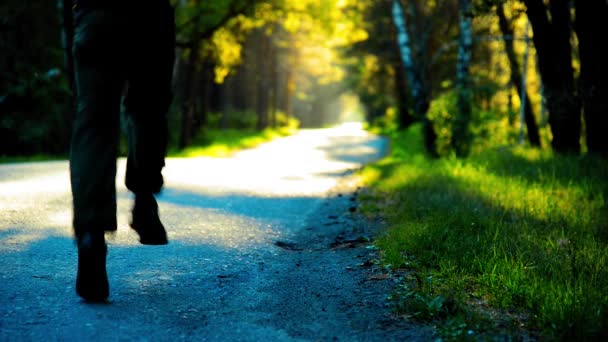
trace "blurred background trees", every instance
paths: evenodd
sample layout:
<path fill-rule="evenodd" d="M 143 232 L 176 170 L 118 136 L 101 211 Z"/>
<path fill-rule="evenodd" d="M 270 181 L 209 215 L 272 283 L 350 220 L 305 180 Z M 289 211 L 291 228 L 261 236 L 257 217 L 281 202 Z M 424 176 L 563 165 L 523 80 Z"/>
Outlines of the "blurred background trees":
<path fill-rule="evenodd" d="M 175 0 L 177 36 L 174 87 L 175 98 L 170 114 L 172 145 L 183 149 L 208 129 L 236 129 L 261 130 L 286 126 L 320 127 L 344 121 L 363 120 L 388 132 L 397 132 L 419 121 L 424 126 L 426 147 L 431 156 L 463 155 L 493 146 L 516 144 L 523 137 L 527 143 L 565 153 L 593 152 L 606 155 L 608 140 L 600 137 L 607 128 L 607 53 L 600 49 L 608 23 L 608 5 L 603 0 L 437 0 L 433 1 L 411 0 L 231 0 L 225 1 Z M 67 153 L 72 109 L 70 45 L 71 37 L 70 0 L 28 1 L 5 0 L 0 9 L 0 155 L 61 154 Z"/>
<path fill-rule="evenodd" d="M 12 155 L 44 153 L 60 153 L 65 151 L 69 140 L 70 102 L 70 88 L 62 70 L 65 64 L 61 36 L 61 16 L 57 8 L 57 4 L 51 1 L 24 1 L 8 0 L 0 4 L 0 154 Z"/>

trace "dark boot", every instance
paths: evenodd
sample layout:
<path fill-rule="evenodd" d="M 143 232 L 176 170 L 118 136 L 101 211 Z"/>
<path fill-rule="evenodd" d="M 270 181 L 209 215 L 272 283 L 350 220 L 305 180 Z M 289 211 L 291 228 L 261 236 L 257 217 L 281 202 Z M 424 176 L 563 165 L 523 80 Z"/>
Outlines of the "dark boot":
<path fill-rule="evenodd" d="M 78 250 L 78 270 L 76 284 L 76 291 L 78 295 L 88 302 L 105 302 L 109 295 L 109 285 L 107 277 L 106 266 L 107 247 L 104 240 L 103 232 L 97 233 L 86 232 L 77 238 Z"/>
<path fill-rule="evenodd" d="M 138 193 L 135 198 L 135 203 L 132 212 L 132 220 L 130 225 L 139 235 L 141 244 L 148 245 L 164 245 L 168 243 L 166 231 L 158 215 L 158 206 L 153 194 L 143 195 Z"/>

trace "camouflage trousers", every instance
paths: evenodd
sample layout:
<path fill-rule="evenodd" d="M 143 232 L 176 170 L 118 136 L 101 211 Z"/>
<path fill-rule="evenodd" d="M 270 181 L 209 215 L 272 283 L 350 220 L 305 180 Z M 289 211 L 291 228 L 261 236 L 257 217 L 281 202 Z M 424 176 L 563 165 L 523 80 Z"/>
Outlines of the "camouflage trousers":
<path fill-rule="evenodd" d="M 140 9 L 115 7 L 107 8 L 75 8 L 75 30 L 73 51 L 76 85 L 76 106 L 70 152 L 70 175 L 73 199 L 73 225 L 76 236 L 85 231 L 116 231 L 116 176 L 121 107 L 124 108 L 128 146 L 127 168 L 125 182 L 128 189 L 135 193 L 158 193 L 163 185 L 162 170 L 167 147 L 167 113 L 171 100 L 171 82 L 174 59 L 175 31 L 174 13 L 168 2 L 155 1 L 153 6 L 145 5 Z"/>

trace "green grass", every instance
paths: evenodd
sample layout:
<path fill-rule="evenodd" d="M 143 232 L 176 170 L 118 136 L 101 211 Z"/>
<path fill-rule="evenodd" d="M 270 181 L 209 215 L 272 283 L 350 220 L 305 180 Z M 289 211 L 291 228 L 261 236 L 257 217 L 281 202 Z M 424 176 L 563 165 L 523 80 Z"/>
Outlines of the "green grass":
<path fill-rule="evenodd" d="M 199 157 L 203 156 L 212 157 L 223 157 L 242 149 L 252 148 L 262 143 L 267 142 L 276 138 L 292 134 L 296 128 L 281 128 L 279 129 L 266 129 L 262 131 L 248 130 L 226 129 L 222 130 L 216 129 L 205 130 L 194 139 L 192 145 L 182 150 L 173 150 L 169 152 L 169 157 Z"/>
<path fill-rule="evenodd" d="M 524 324 L 543 336 L 561 339 L 593 339 L 607 333 L 608 321 L 608 162 L 594 157 L 560 156 L 544 151 L 521 147 L 513 147 L 488 150 L 465 159 L 452 158 L 433 160 L 426 157 L 422 149 L 420 127 L 416 126 L 393 137 L 391 156 L 363 170 L 362 174 L 372 189 L 364 199 L 365 212 L 386 217 L 389 229 L 375 242 L 381 249 L 384 262 L 392 267 L 413 270 L 404 278 L 401 291 L 395 294 L 402 310 L 423 318 L 441 317 L 452 325 L 454 317 L 470 315 L 485 302 L 494 308 L 527 314 Z"/>

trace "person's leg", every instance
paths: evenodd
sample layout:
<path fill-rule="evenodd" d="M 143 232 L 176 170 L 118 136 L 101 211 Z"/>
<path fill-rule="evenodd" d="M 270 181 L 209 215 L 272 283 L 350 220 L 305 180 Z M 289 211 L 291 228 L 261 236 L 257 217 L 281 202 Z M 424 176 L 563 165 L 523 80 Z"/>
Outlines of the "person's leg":
<path fill-rule="evenodd" d="M 125 100 L 129 146 L 126 177 L 126 187 L 136 195 L 131 226 L 139 233 L 141 244 L 167 244 L 166 233 L 158 216 L 158 209 L 154 194 L 159 193 L 163 185 L 162 170 L 167 147 L 167 114 L 171 101 L 171 82 L 174 58 L 175 38 L 173 11 L 168 2 L 161 5 L 162 1 L 158 1 L 148 7 L 145 16 L 133 14 L 137 19 L 130 22 L 130 50 L 127 71 L 128 88 Z"/>
<path fill-rule="evenodd" d="M 119 130 L 119 115 L 122 81 L 118 66 L 115 28 L 113 16 L 105 10 L 86 11 L 79 12 L 75 29 L 74 51 L 77 107 L 73 124 L 70 158 L 70 171 L 73 201 L 73 227 L 78 246 L 79 262 L 76 290 L 78 294 L 86 300 L 99 301 L 108 297 L 109 289 L 105 268 L 106 248 L 103 232 L 116 230 L 116 194 L 115 185 L 117 145 Z"/>

